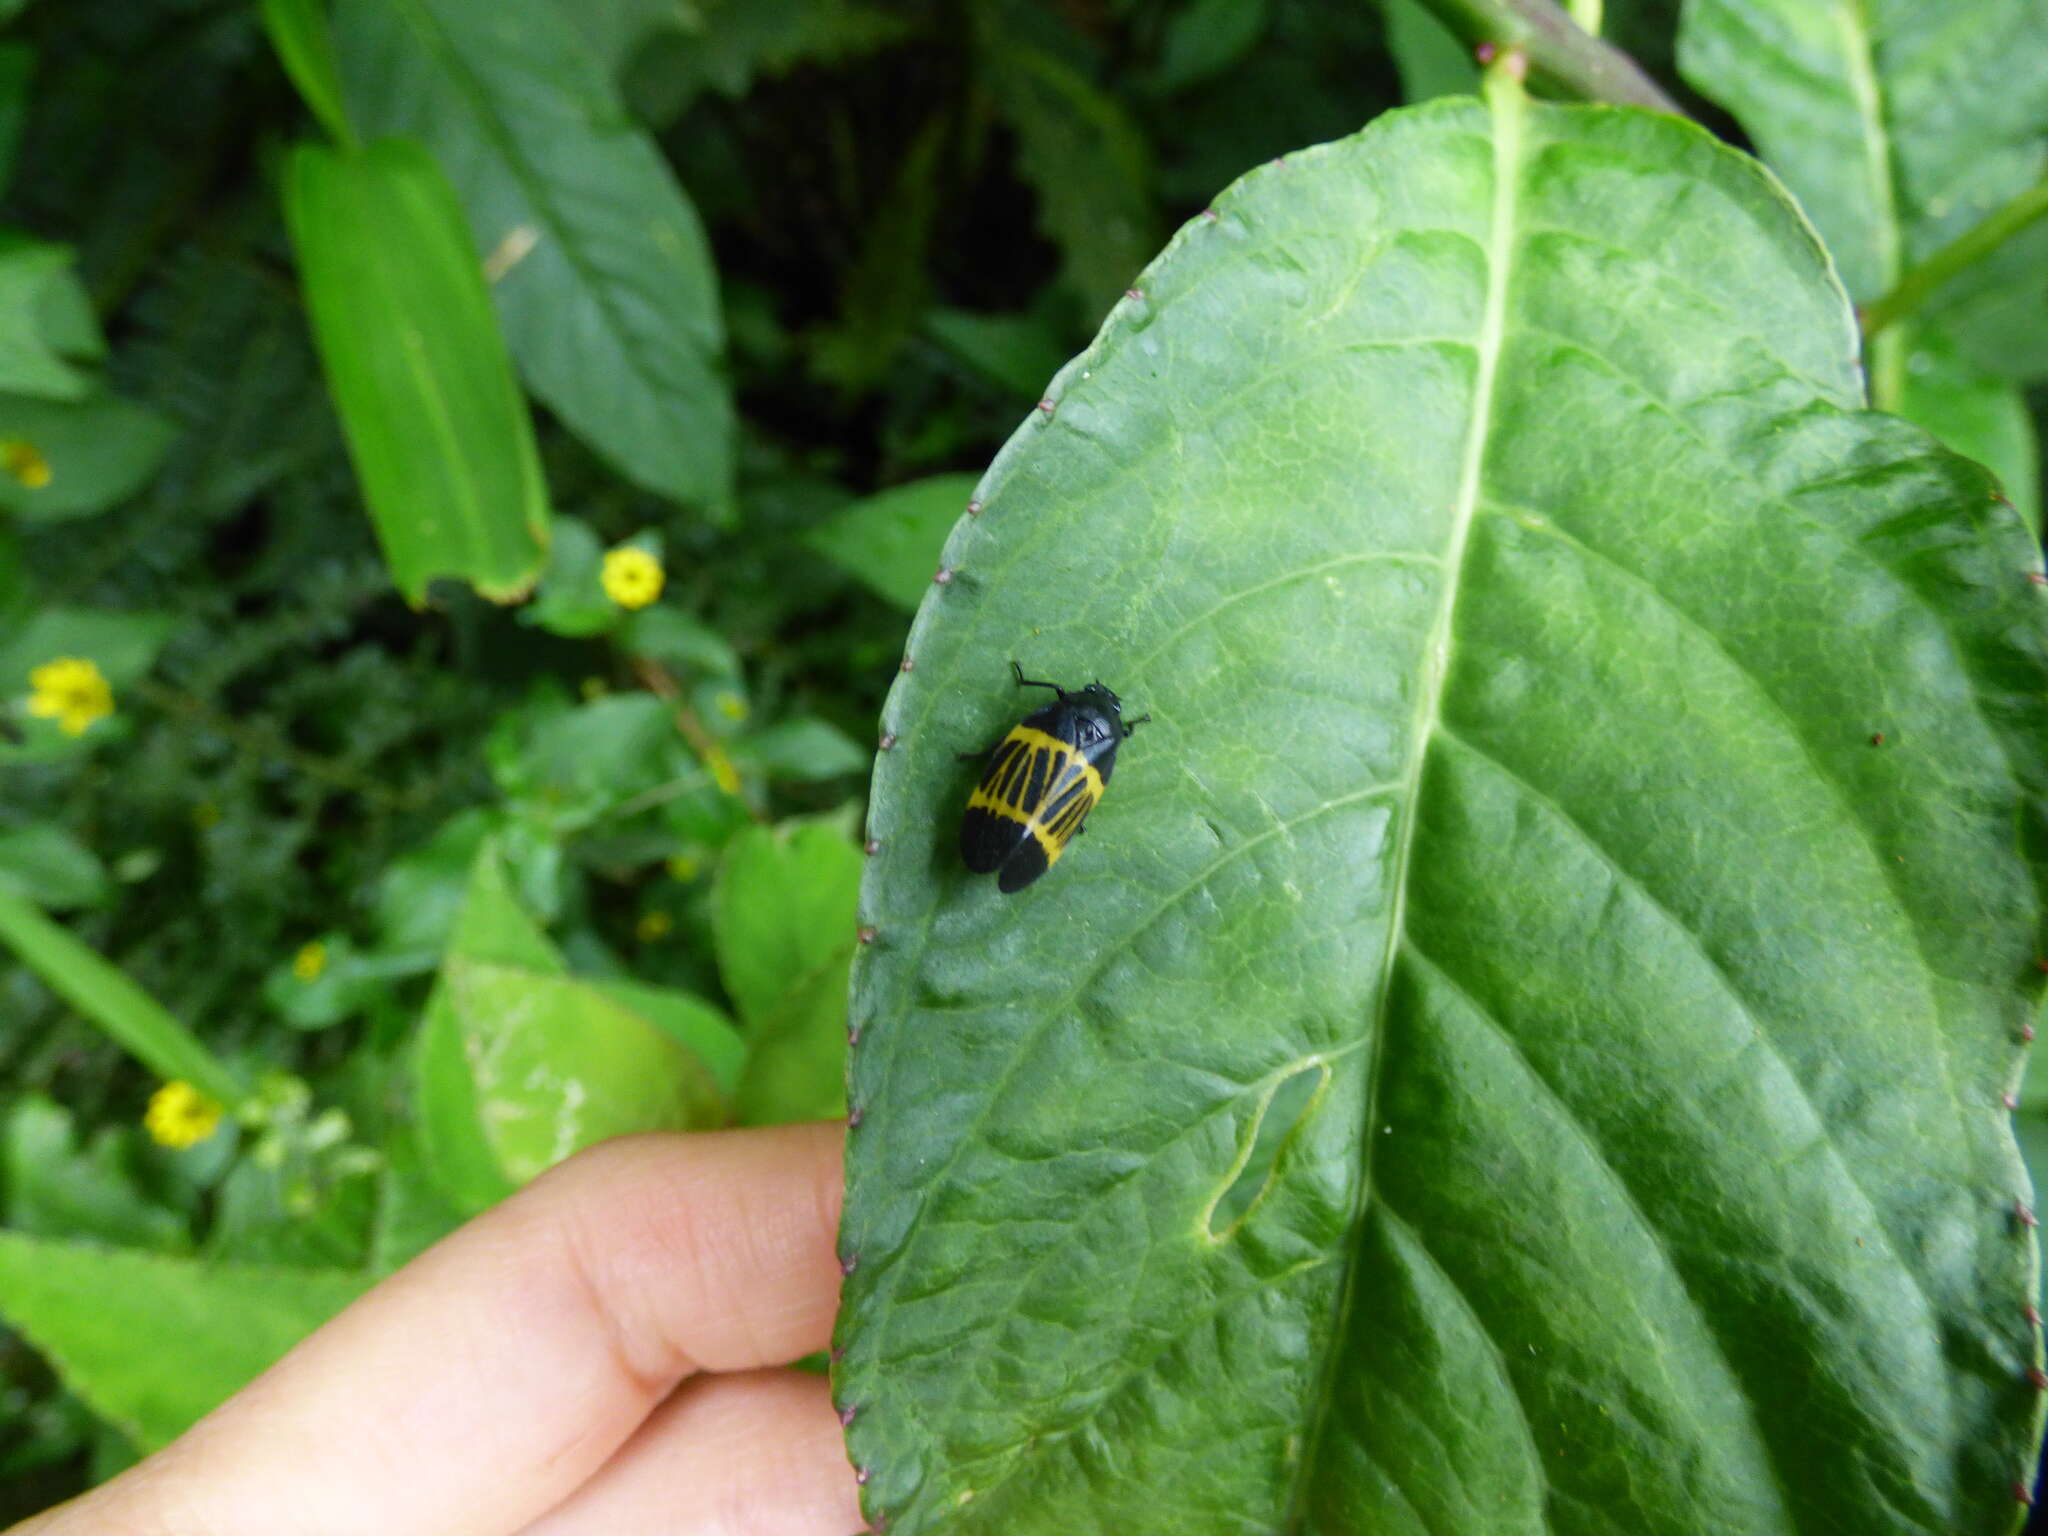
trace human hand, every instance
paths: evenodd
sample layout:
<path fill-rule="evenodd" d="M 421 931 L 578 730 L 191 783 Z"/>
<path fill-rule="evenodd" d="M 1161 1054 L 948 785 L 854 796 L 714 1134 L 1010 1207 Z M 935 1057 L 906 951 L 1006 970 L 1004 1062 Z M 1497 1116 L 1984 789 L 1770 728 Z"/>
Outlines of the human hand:
<path fill-rule="evenodd" d="M 10 1536 L 513 1536 L 673 1536 L 694 1531 L 843 1535 L 863 1525 L 826 1381 L 786 1365 L 828 1344 L 841 1278 L 835 1252 L 845 1128 L 820 1124 L 732 1132 L 631 1137 L 585 1151 L 462 1228 L 374 1289 L 170 1446 L 84 1497 L 18 1525 Z"/>

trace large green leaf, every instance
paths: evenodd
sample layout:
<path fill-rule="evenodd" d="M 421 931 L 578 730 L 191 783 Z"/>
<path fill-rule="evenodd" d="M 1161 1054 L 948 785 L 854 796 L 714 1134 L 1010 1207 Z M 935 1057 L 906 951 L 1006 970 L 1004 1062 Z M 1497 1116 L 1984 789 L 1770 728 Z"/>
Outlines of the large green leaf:
<path fill-rule="evenodd" d="M 415 604 L 435 576 L 464 577 L 493 600 L 511 601 L 532 587 L 546 550 L 548 510 L 534 439 L 453 193 L 433 159 L 410 141 L 391 139 L 352 152 L 299 144 L 288 160 L 283 201 L 316 338 L 373 521 L 395 584 Z"/>
<path fill-rule="evenodd" d="M 1387 115 L 1362 135 L 1254 172 L 1179 235 L 997 460 L 944 556 L 960 577 L 927 597 L 883 717 L 857 967 L 838 1395 L 875 1523 L 912 1532 L 1754 1533 L 2010 1531 L 2040 1423 L 2025 1178 L 2001 1104 L 2041 994 L 2047 650 L 2037 551 L 1981 471 L 1901 422 L 1861 412 L 1851 312 L 1809 230 L 1767 175 L 1687 122 L 1631 110 L 1529 105 L 1503 80 L 1490 105 L 1456 98 Z M 954 830 L 974 769 L 957 761 L 1041 698 L 1010 686 L 1009 658 L 1041 677 L 1104 680 L 1147 711 L 1087 832 L 1041 882 L 1010 898 L 959 865 Z"/>
<path fill-rule="evenodd" d="M 146 1452 L 164 1445 L 263 1370 L 367 1287 L 370 1278 L 349 1272 L 216 1264 L 0 1232 L 0 1316 L 47 1355 L 66 1384 Z"/>
<path fill-rule="evenodd" d="M 732 409 L 720 363 L 722 328 L 714 269 L 698 218 L 649 137 L 628 119 L 605 69 L 554 0 L 340 0 L 336 13 L 342 78 L 353 117 L 371 134 L 405 134 L 427 142 L 457 185 L 478 245 L 494 269 L 493 293 L 511 348 L 530 387 L 569 427 L 638 483 L 684 501 L 723 505 L 730 489 Z"/>

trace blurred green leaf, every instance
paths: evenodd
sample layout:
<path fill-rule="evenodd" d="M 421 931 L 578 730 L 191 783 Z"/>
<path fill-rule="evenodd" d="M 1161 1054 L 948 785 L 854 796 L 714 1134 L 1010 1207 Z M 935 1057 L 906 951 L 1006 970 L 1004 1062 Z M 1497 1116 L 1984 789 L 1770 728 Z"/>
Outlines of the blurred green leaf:
<path fill-rule="evenodd" d="M 410 602 L 420 604 L 433 577 L 459 577 L 494 601 L 512 601 L 529 590 L 545 556 L 549 514 L 530 422 L 513 378 L 455 196 L 432 158 L 410 141 L 386 140 L 354 153 L 303 143 L 290 154 L 285 177 L 285 209 L 323 362 L 394 583 Z"/>
<path fill-rule="evenodd" d="M 238 1159 L 216 1189 L 204 1253 L 210 1261 L 285 1266 L 295 1270 L 362 1271 L 369 1259 L 369 1235 L 378 1188 L 370 1170 L 356 1170 L 342 1177 L 327 1177 L 302 1154 L 271 1163 L 251 1156 Z"/>
<path fill-rule="evenodd" d="M 367 1279 L 352 1273 L 209 1263 L 0 1232 L 0 1316 L 37 1346 L 72 1390 L 146 1452 L 158 1450 L 281 1357 L 298 1340 L 339 1311 L 366 1288 Z"/>
<path fill-rule="evenodd" d="M 907 483 L 862 499 L 810 532 L 807 543 L 897 607 L 913 612 L 933 586 L 947 534 L 964 515 L 978 478 L 967 474 L 942 474 Z"/>
<path fill-rule="evenodd" d="M 1120 1530 L 1792 1533 L 1869 1530 L 2011 1533 L 2040 1438 L 2034 1239 L 2012 1206 L 2027 1190 L 2002 1109 L 2048 981 L 2048 625 L 2038 548 L 1979 468 L 1863 402 L 1851 314 L 1826 256 L 1774 177 L 1689 122 L 1647 111 L 1528 103 L 1501 70 L 1488 94 L 1386 113 L 1362 134 L 1250 173 L 1177 238 L 1001 452 L 945 558 L 980 579 L 928 597 L 881 717 L 896 742 L 877 762 L 854 979 L 844 1283 L 834 1381 L 870 1522 L 901 1536 Z M 1154 718 L 1125 744 L 1101 807 L 1044 880 L 1011 897 L 959 864 L 958 821 L 976 770 L 957 761 L 1043 699 L 1010 685 L 1011 657 L 1042 678 L 1105 681 Z"/>
<path fill-rule="evenodd" d="M 1159 63 L 1151 85 L 1162 93 L 1174 92 L 1223 72 L 1242 59 L 1256 43 L 1269 21 L 1270 0 L 1193 0 L 1169 19 Z"/>
<path fill-rule="evenodd" d="M 529 386 L 566 425 L 636 483 L 686 503 L 721 509 L 731 496 L 733 409 L 721 366 L 722 330 L 715 269 L 697 215 L 652 141 L 628 119 L 602 64 L 552 0 L 340 0 L 336 16 L 344 88 L 357 118 L 369 132 L 422 139 L 455 177 L 511 348 Z"/>
<path fill-rule="evenodd" d="M 613 1136 L 642 1130 L 706 1128 L 724 1123 L 728 1115 L 715 1070 L 671 1033 L 686 1002 L 664 998 L 660 1025 L 641 1010 L 646 997 L 572 979 L 543 933 L 517 908 L 495 849 L 487 845 L 477 858 L 468 895 L 423 1026 L 415 1083 L 425 1150 L 438 1184 L 466 1210 L 480 1209 L 577 1150 Z"/>
<path fill-rule="evenodd" d="M 2048 222 L 2034 225 L 1938 290 L 1925 311 L 1925 325 L 1950 333 L 1975 367 L 1994 376 L 2031 382 L 2048 376 Z"/>
<path fill-rule="evenodd" d="M 438 958 L 457 919 L 477 853 L 496 823 L 491 811 L 472 807 L 453 816 L 418 846 L 393 859 L 379 879 L 374 916 L 380 945 L 386 951 L 413 955 L 430 954 Z"/>
<path fill-rule="evenodd" d="M 100 906 L 111 891 L 105 868 L 98 857 L 64 829 L 53 824 L 41 823 L 0 831 L 0 887 L 51 911 Z"/>
<path fill-rule="evenodd" d="M 1866 302 L 1888 289 L 1915 263 L 2014 197 L 2041 175 L 2048 149 L 2048 15 L 2035 0 L 1952 0 L 1945 5 L 1812 3 L 1808 0 L 1689 0 L 1682 13 L 1677 59 L 1688 82 L 1734 114 L 1816 224 L 1853 298 Z"/>
<path fill-rule="evenodd" d="M 1144 136 L 1123 105 L 1061 59 L 1024 40 L 996 32 L 984 41 L 980 57 L 996 107 L 1017 136 L 1019 170 L 1038 196 L 1040 228 L 1062 249 L 1065 280 L 1096 316 L 1107 310 L 1160 245 L 1160 227 L 1152 190 L 1151 154 Z"/>
<path fill-rule="evenodd" d="M 722 980 L 739 1013 L 749 1055 L 737 1098 L 743 1123 L 764 1124 L 837 1116 L 845 1112 L 846 976 L 856 942 L 855 910 L 863 862 L 861 854 L 840 829 L 823 822 L 799 822 L 777 828 L 749 827 L 730 841 L 714 890 L 713 929 Z"/>
<path fill-rule="evenodd" d="M 389 995 L 394 980 L 417 972 L 418 963 L 412 954 L 367 954 L 358 949 L 346 933 L 330 931 L 278 963 L 263 983 L 263 997 L 282 1021 L 301 1030 L 325 1029 L 358 1015 L 375 1000 Z"/>
<path fill-rule="evenodd" d="M 491 750 L 493 773 L 504 794 L 530 808 L 559 836 L 582 830 L 626 800 L 650 790 L 671 778 L 688 751 L 678 737 L 670 706 L 649 693 L 635 692 L 600 697 L 498 733 Z"/>
<path fill-rule="evenodd" d="M 618 625 L 625 612 L 605 592 L 600 578 L 605 547 L 587 523 L 576 517 L 558 516 L 554 519 L 552 543 L 533 600 L 520 610 L 521 620 L 567 638 L 588 638 L 609 632 Z"/>
<path fill-rule="evenodd" d="M 871 748 L 855 741 L 831 723 L 812 717 L 795 717 L 775 723 L 736 742 L 732 755 L 744 765 L 757 766 L 774 778 L 797 782 L 817 781 L 853 774 L 866 774 L 872 763 Z"/>
<path fill-rule="evenodd" d="M 1400 73 L 1406 101 L 1416 103 L 1447 95 L 1473 94 L 1478 90 L 1479 72 L 1471 50 L 1420 0 L 1380 0 L 1386 18 L 1387 41 Z"/>
<path fill-rule="evenodd" d="M 177 434 L 172 423 L 156 411 L 95 388 L 76 401 L 38 399 L 23 395 L 0 395 L 0 462 L 15 452 L 27 454 L 21 463 L 0 463 L 0 510 L 31 522 L 68 520 L 99 514 L 135 495 L 154 478 Z"/>
<path fill-rule="evenodd" d="M 92 380 L 75 364 L 81 357 L 91 359 L 103 355 L 104 347 L 87 304 L 83 308 L 85 326 L 80 327 L 81 292 L 71 271 L 73 254 L 68 248 L 9 234 L 0 237 L 0 391 L 49 400 L 80 401 L 92 390 Z"/>
<path fill-rule="evenodd" d="M 1055 319 L 1037 311 L 1008 314 L 995 314 L 937 307 L 926 312 L 923 323 L 924 332 L 961 361 L 1026 401 L 1041 399 L 1045 386 L 1071 353 Z"/>
<path fill-rule="evenodd" d="M 701 672 L 725 679 L 738 678 L 742 668 L 730 642 L 700 620 L 672 607 L 656 606 L 629 615 L 618 632 L 618 643 L 629 655 L 644 657 L 678 672 Z"/>
<path fill-rule="evenodd" d="M 94 1135 L 89 1148 L 80 1146 L 71 1113 L 46 1097 L 27 1095 L 15 1100 L 6 1112 L 4 1148 L 5 1225 L 30 1236 L 77 1238 L 168 1252 L 190 1248 L 186 1218 L 145 1195 L 134 1167 L 136 1132 L 106 1126 Z"/>
<path fill-rule="evenodd" d="M 339 146 L 354 149 L 358 140 L 343 106 L 334 39 L 324 0 L 262 0 L 261 12 L 273 47 L 310 111 Z"/>
<path fill-rule="evenodd" d="M 1905 367 L 1905 389 L 1898 407 L 1900 413 L 1931 431 L 1953 449 L 1987 466 L 1998 476 L 2008 498 L 2038 536 L 2041 531 L 2041 465 L 2034 424 L 2019 389 L 2008 380 L 1984 373 L 1962 356 L 1956 344 L 1936 328 L 1915 325 Z"/>
<path fill-rule="evenodd" d="M 432 1176 L 414 1128 L 404 1124 L 387 1137 L 383 1146 L 384 1162 L 377 1175 L 380 1186 L 371 1228 L 369 1270 L 380 1276 L 398 1268 L 455 1229 L 464 1218 L 464 1210 L 446 1194 Z"/>

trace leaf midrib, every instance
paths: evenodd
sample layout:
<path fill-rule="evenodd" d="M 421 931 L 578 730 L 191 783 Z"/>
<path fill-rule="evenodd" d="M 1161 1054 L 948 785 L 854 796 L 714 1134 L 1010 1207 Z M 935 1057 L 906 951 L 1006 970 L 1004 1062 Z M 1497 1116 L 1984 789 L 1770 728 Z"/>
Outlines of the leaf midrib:
<path fill-rule="evenodd" d="M 1896 160 L 1868 13 L 1868 0 L 1840 0 L 1833 13 L 1844 45 L 1844 62 L 1855 107 L 1865 129 L 1862 136 L 1875 207 L 1881 286 L 1887 290 L 1901 277 L 1903 238 L 1899 215 Z"/>
<path fill-rule="evenodd" d="M 1402 822 L 1392 870 L 1393 896 L 1374 1012 L 1360 1143 L 1363 1161 L 1346 1237 L 1353 1243 L 1341 1288 L 1334 1326 L 1341 1330 L 1352 1309 L 1358 1266 L 1356 1242 L 1373 1199 L 1375 1136 L 1394 966 L 1404 938 L 1406 895 L 1418 821 L 1418 793 L 1431 742 L 1439 727 L 1466 547 L 1479 504 L 1499 363 L 1505 340 L 1507 300 L 1515 242 L 1525 100 L 1519 82 L 1502 68 L 1488 70 L 1483 89 L 1492 124 L 1493 194 L 1486 248 L 1487 288 L 1478 338 L 1471 415 L 1444 557 L 1441 602 L 1423 653 L 1424 683 L 1418 690 L 1399 802 Z M 1302 1530 L 1336 1391 L 1339 1350 L 1331 1348 L 1327 1359 L 1291 1498 L 1287 1529 Z"/>

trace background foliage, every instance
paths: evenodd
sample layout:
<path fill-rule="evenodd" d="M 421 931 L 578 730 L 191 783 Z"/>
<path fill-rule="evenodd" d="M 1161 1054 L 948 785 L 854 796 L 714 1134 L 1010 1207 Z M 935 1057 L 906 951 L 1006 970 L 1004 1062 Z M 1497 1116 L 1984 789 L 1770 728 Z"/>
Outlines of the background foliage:
<path fill-rule="evenodd" d="M 1473 86 L 1463 51 L 1417 6 L 1205 0 L 367 0 L 48 0 L 0 7 L 0 700 L 19 705 L 50 658 L 90 657 L 111 689 L 112 712 L 78 735 L 16 709 L 0 761 L 1 939 L 42 959 L 0 968 L 0 1314 L 0 1519 L 41 1507 L 152 1448 L 366 1282 L 570 1148 L 630 1126 L 758 1123 L 839 1112 L 861 809 L 879 708 L 940 545 L 981 468 L 1170 230 L 1250 166 L 1348 132 L 1401 101 Z M 2022 508 L 2038 508 L 2043 266 L 2022 239 L 1962 281 L 1895 342 L 1878 393 L 1993 467 Z M 1606 28 L 1713 126 L 1768 153 L 1813 137 L 1758 80 L 1777 67 L 1814 81 L 1816 114 L 1857 102 L 1787 41 L 1759 42 L 1764 4 L 1609 4 Z M 1968 220 L 1938 195 L 1940 114 L 1900 123 L 1918 199 L 1882 217 L 1795 184 L 1826 234 L 1877 255 L 1839 260 L 1867 300 Z M 2012 195 L 2047 114 L 2026 93 L 1902 69 L 1894 97 L 1984 100 L 2007 152 L 1970 184 L 1981 205 Z M 166 1076 L 194 1079 L 238 1109 L 213 1137 L 173 1149 L 141 1128 L 151 1093 Z M 619 547 L 658 557 L 667 586 L 649 606 L 623 608 L 602 574 Z M 389 446 L 407 431 L 447 434 L 453 469 L 424 483 Z M 348 203 L 406 213 L 378 235 L 421 262 L 385 270 Z M 1972 67 L 2048 81 L 2024 30 Z M 206 1322 L 261 1297 L 263 1326 L 214 1338 Z M 453 350 L 423 359 L 407 342 L 436 323 L 460 328 Z M 119 1294 L 139 1310 L 82 1319 L 75 1297 Z M 480 536 L 421 530 L 423 505 Z M 60 917 L 57 939 L 34 927 L 24 897 Z M 132 1341 L 184 1337 L 175 1359 Z M 425 152 L 364 147 L 397 134 Z"/>

